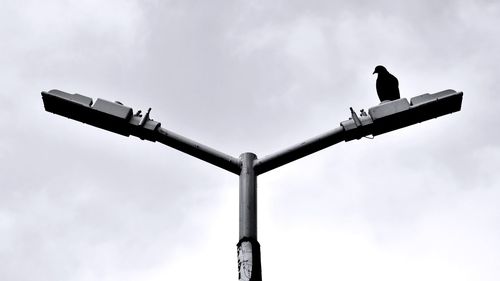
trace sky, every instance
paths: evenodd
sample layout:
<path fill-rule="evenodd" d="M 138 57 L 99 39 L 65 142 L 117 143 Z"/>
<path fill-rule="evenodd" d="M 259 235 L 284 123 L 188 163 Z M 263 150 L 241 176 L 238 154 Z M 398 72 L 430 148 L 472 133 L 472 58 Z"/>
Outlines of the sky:
<path fill-rule="evenodd" d="M 464 92 L 462 111 L 369 139 L 343 142 L 258 177 L 258 236 L 262 254 L 263 280 L 409 280 L 497 281 L 500 277 L 500 177 L 497 172 L 500 165 L 500 124 L 496 109 L 500 107 L 500 2 L 487 0 L 403 1 L 291 1 L 271 0 L 236 1 L 72 0 L 22 1 L 2 0 L 0 14 L 0 279 L 7 281 L 237 280 L 238 204 L 238 177 L 162 144 L 124 137 L 44 111 L 40 92 L 54 89 L 114 101 L 142 110 L 152 107 L 151 117 L 161 122 L 163 127 L 236 157 L 245 152 L 253 152 L 260 158 L 335 128 L 350 116 L 349 107 L 365 110 L 378 104 L 373 68 L 380 63 L 399 79 L 401 95 L 406 98 L 451 89 Z"/>

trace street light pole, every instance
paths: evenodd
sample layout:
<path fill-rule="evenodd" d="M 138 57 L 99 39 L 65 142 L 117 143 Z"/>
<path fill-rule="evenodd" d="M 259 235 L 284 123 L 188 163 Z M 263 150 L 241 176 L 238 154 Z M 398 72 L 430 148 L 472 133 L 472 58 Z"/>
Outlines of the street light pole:
<path fill-rule="evenodd" d="M 257 176 L 254 169 L 254 163 L 257 158 L 255 154 L 248 152 L 240 155 L 241 165 L 241 170 L 239 180 L 239 241 L 237 245 L 239 281 L 262 281 L 261 272 L 260 245 L 257 239 Z"/>
<path fill-rule="evenodd" d="M 432 94 L 424 94 L 412 98 L 410 102 L 405 98 L 382 103 L 369 109 L 367 113 L 362 109 L 359 117 L 351 107 L 351 118 L 340 123 L 339 127 L 323 134 L 298 144 L 282 151 L 260 159 L 253 152 L 242 153 L 238 159 L 175 133 L 162 128 L 160 123 L 149 118 L 150 108 L 143 117 L 138 110 L 134 115 L 132 108 L 116 103 L 98 99 L 94 103 L 91 98 L 77 94 L 71 94 L 57 90 L 52 90 L 48 92 L 42 92 L 42 97 L 46 111 L 54 113 L 110 131 L 126 136 L 134 135 L 144 140 L 156 141 L 214 165 L 239 176 L 239 240 L 237 247 L 239 281 L 262 281 L 260 245 L 257 239 L 257 176 L 343 141 L 349 141 L 369 135 L 375 136 L 461 110 L 463 93 L 451 90 L 447 90 Z"/>

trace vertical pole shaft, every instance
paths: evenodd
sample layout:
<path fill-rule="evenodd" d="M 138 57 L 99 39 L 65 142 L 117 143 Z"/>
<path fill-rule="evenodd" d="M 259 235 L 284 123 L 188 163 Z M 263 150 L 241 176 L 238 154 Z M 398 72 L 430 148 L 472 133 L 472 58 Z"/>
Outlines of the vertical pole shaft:
<path fill-rule="evenodd" d="M 240 157 L 242 165 L 239 184 L 239 199 L 240 203 L 239 210 L 239 240 L 243 239 L 244 237 L 257 239 L 257 201 L 256 178 L 253 167 L 254 160 L 256 159 L 256 155 L 252 153 L 243 153 Z"/>
<path fill-rule="evenodd" d="M 237 245 L 238 259 L 238 269 L 239 281 L 262 281 L 261 272 L 260 245 L 257 240 L 257 188 L 256 175 L 254 169 L 254 162 L 257 157 L 252 153 L 244 153 L 239 156 L 242 164 L 239 185 L 239 241 Z"/>

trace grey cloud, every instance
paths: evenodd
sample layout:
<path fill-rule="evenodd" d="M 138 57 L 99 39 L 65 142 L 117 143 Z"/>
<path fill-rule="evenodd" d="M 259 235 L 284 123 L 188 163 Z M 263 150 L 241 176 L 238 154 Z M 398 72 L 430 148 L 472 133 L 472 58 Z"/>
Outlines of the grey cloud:
<path fill-rule="evenodd" d="M 497 280 L 498 240 L 497 206 L 498 127 L 497 64 L 499 5 L 493 1 L 414 1 L 410 2 L 324 1 L 161 1 L 56 2 L 7 2 L 2 10 L 1 45 L 0 136 L 0 233 L 0 275 L 9 280 L 124 280 L 159 280 L 166 276 L 176 280 L 211 279 L 202 271 L 180 272 L 204 256 L 202 267 L 215 276 L 214 268 L 224 268 L 219 277 L 236 278 L 235 245 L 237 237 L 237 178 L 166 147 L 116 135 L 43 111 L 39 91 L 54 88 L 122 102 L 140 110 L 153 106 L 152 117 L 162 122 L 163 126 L 237 157 L 243 151 L 254 151 L 261 157 L 330 129 L 349 117 L 349 106 L 360 109 L 376 104 L 374 65 L 385 64 L 399 79 L 403 97 L 452 88 L 465 91 L 463 111 L 378 137 L 338 145 L 260 177 L 260 227 L 265 279 L 292 279 L 298 276 L 320 276 L 346 280 L 363 280 L 369 272 L 382 277 L 388 264 L 397 263 L 403 268 L 390 273 L 388 280 L 412 279 L 404 273 L 420 270 L 418 277 L 461 280 Z M 296 254 L 282 252 L 300 239 Z M 356 267 L 366 267 L 366 272 L 345 273 Z M 338 264 L 339 270 L 332 273 L 325 265 Z M 365 253 L 367 257 L 356 259 L 356 253 Z M 369 260 L 377 260 L 378 270 Z"/>

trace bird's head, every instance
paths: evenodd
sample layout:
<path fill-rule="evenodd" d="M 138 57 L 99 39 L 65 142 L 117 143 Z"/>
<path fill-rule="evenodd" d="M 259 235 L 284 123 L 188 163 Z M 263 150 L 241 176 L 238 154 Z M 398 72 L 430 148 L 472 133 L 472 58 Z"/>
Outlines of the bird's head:
<path fill-rule="evenodd" d="M 384 67 L 385 66 L 380 65 L 376 66 L 376 67 L 373 73 L 373 74 L 378 73 L 388 72 L 386 71 L 388 70 Z"/>

